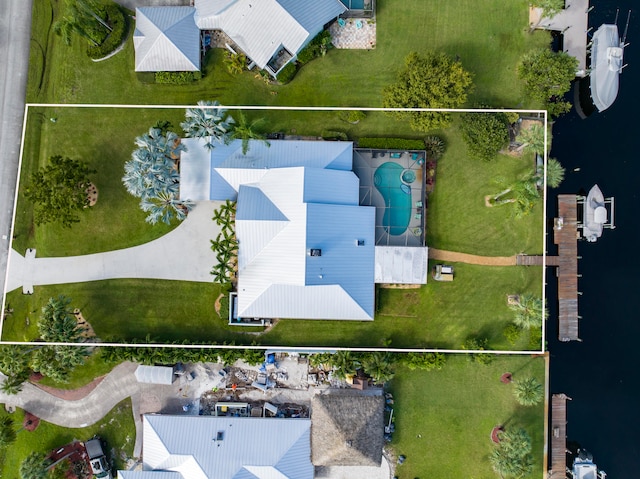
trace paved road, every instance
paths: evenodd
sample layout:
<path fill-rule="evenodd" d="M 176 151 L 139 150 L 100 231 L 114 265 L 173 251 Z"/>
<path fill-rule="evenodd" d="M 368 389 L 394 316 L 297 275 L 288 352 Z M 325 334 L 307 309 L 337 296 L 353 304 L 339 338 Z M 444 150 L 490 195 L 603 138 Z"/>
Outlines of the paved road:
<path fill-rule="evenodd" d="M 32 0 L 3 0 L 0 11 L 0 79 L 0 147 L 3 152 L 0 162 L 0 291 L 4 291 L 14 199 L 19 159 L 20 143 L 21 139 L 28 66 L 31 20 Z"/>
<path fill-rule="evenodd" d="M 10 251 L 9 273 L 7 277 L 7 291 L 11 291 L 22 286 L 24 293 L 32 293 L 36 285 L 74 283 L 119 278 L 140 278 L 208 282 L 212 282 L 211 269 L 216 263 L 216 257 L 210 246 L 210 240 L 216 238 L 221 228 L 212 220 L 213 212 L 221 203 L 217 202 L 200 202 L 196 206 L 176 229 L 158 239 L 139 246 L 97 254 L 54 258 L 37 258 L 37 251 L 27 252 L 24 257 L 14 250 Z"/>

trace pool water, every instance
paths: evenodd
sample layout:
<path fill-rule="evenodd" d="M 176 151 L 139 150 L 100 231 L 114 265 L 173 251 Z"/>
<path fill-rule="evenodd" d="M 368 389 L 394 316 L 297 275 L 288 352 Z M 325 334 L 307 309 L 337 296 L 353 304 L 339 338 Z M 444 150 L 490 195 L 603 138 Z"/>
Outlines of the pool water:
<path fill-rule="evenodd" d="M 402 180 L 404 168 L 394 162 L 387 162 L 378 167 L 374 174 L 374 184 L 382 196 L 386 207 L 384 212 L 382 225 L 389 235 L 400 235 L 404 233 L 409 225 L 412 211 L 412 204 L 411 189 Z"/>
<path fill-rule="evenodd" d="M 365 0 L 341 0 L 342 3 L 348 8 L 354 10 L 363 10 L 365 6 Z"/>

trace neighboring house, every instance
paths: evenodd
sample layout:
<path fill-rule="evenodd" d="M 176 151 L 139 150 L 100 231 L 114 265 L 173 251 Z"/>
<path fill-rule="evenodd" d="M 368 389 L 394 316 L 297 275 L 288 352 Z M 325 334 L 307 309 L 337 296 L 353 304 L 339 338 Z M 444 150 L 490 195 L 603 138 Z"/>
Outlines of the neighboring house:
<path fill-rule="evenodd" d="M 194 7 L 145 7 L 137 9 L 136 20 L 136 71 L 179 71 L 177 66 L 186 65 L 185 72 L 200 69 L 199 55 L 201 44 L 199 32 L 222 31 L 245 54 L 251 64 L 266 70 L 274 77 L 312 39 L 323 30 L 325 25 L 335 19 L 347 9 L 340 0 L 195 0 Z M 198 62 L 186 62 L 187 58 L 193 61 L 192 52 L 198 50 Z"/>
<path fill-rule="evenodd" d="M 143 415 L 143 471 L 118 471 L 118 479 L 314 479 L 314 469 L 310 459 L 311 455 L 310 435 L 311 423 L 309 419 L 248 418 L 202 416 L 183 416 Z"/>
<path fill-rule="evenodd" d="M 380 467 L 382 460 L 382 455 L 384 444 L 384 411 L 385 401 L 383 395 L 364 395 L 346 390 L 330 394 L 321 394 L 314 397 L 311 404 L 311 437 L 312 461 L 315 466 L 365 466 Z"/>
<path fill-rule="evenodd" d="M 142 7 L 136 9 L 136 27 L 134 33 L 135 65 L 135 71 L 141 72 L 172 71 L 199 71 L 201 67 L 200 59 L 201 55 L 200 38 L 200 32 L 194 21 L 195 8 L 186 6 L 184 7 Z"/>

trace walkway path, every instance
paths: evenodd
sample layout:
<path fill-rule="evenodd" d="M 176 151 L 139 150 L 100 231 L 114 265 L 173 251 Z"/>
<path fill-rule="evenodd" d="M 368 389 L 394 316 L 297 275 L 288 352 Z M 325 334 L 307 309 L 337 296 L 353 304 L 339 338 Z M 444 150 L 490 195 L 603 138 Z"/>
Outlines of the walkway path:
<path fill-rule="evenodd" d="M 428 251 L 429 259 L 451 262 L 458 262 L 477 265 L 490 266 L 515 266 L 517 263 L 517 255 L 510 256 L 506 257 L 502 256 L 498 257 L 482 256 L 475 255 L 464 253 L 454 252 L 436 249 L 430 247 Z"/>
<path fill-rule="evenodd" d="M 220 228 L 212 219 L 214 209 L 219 206 L 221 202 L 200 202 L 177 228 L 158 239 L 139 246 L 97 254 L 54 258 L 37 258 L 37 250 L 28 250 L 24 257 L 14 250 L 10 251 L 7 291 L 11 291 L 22 286 L 24 294 L 31 294 L 35 286 L 42 285 L 74 283 L 119 278 L 134 278 L 176 280 L 203 282 L 211 282 L 212 278 L 210 273 L 212 266 L 216 264 L 216 257 L 210 246 L 210 241 L 218 235 Z"/>

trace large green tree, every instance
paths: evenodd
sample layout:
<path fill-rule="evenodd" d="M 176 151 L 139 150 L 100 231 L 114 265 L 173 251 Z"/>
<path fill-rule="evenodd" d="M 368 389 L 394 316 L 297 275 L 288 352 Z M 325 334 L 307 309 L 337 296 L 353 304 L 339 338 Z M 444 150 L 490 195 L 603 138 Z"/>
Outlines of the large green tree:
<path fill-rule="evenodd" d="M 421 55 L 416 52 L 412 52 L 406 57 L 404 69 L 399 72 L 396 82 L 386 87 L 383 92 L 383 106 L 387 108 L 457 108 L 464 104 L 472 87 L 472 78 L 470 73 L 465 70 L 460 62 L 452 59 L 443 53 L 430 51 Z M 452 120 L 450 113 L 440 112 L 390 112 L 389 114 L 401 120 L 409 120 L 411 128 L 418 131 L 426 131 L 449 126 Z"/>
<path fill-rule="evenodd" d="M 62 16 L 59 20 L 54 23 L 53 29 L 56 34 L 62 37 L 65 44 L 70 45 L 74 33 L 85 39 L 92 45 L 97 46 L 103 42 L 112 29 L 108 24 L 104 8 L 104 3 L 93 0 L 66 0 Z"/>
<path fill-rule="evenodd" d="M 536 328 L 542 327 L 542 320 L 548 316 L 548 311 L 543 306 L 542 299 L 530 293 L 526 293 L 521 295 L 516 303 L 509 306 L 513 313 L 513 322 L 519 327 L 523 329 Z"/>
<path fill-rule="evenodd" d="M 570 110 L 571 104 L 563 100 L 563 95 L 571 89 L 571 83 L 575 77 L 578 64 L 578 60 L 564 52 L 554 52 L 547 48 L 526 53 L 517 67 L 518 76 L 524 83 L 524 91 L 529 98 L 546 106 L 552 116 L 557 116 Z"/>
<path fill-rule="evenodd" d="M 499 151 L 508 145 L 509 139 L 508 123 L 507 116 L 503 113 L 488 113 L 474 112 L 462 114 L 460 128 L 463 138 L 466 144 L 471 157 L 479 160 L 488 161 L 494 159 Z"/>
<path fill-rule="evenodd" d="M 44 346 L 34 350 L 31 362 L 31 366 L 34 371 L 39 372 L 45 376 L 62 383 L 67 382 L 70 372 L 77 366 L 83 364 L 88 353 L 86 348 L 82 346 Z"/>
<path fill-rule="evenodd" d="M 89 176 L 97 172 L 90 168 L 84 162 L 56 155 L 51 157 L 48 164 L 33 174 L 29 185 L 25 191 L 25 197 L 34 203 L 34 220 L 38 225 L 53 222 L 59 222 L 67 228 L 80 221 L 79 212 L 84 210 L 89 204 L 88 196 L 86 191 L 91 182 Z"/>
<path fill-rule="evenodd" d="M 53 342 L 76 342 L 80 335 L 80 329 L 78 328 L 77 321 L 70 307 L 71 299 L 61 295 L 56 298 L 50 298 L 46 305 L 42 309 L 42 314 L 38 322 L 38 328 L 41 340 Z"/>
<path fill-rule="evenodd" d="M 553 17 L 564 9 L 565 5 L 565 0 L 534 0 L 530 3 L 534 6 L 542 9 L 542 13 L 543 17 Z"/>
<path fill-rule="evenodd" d="M 518 479 L 526 476 L 532 471 L 533 465 L 533 459 L 531 453 L 531 439 L 528 433 L 522 428 L 509 428 L 500 434 L 500 442 L 497 448 L 495 448 L 490 456 L 490 461 L 493 468 L 501 477 Z"/>

